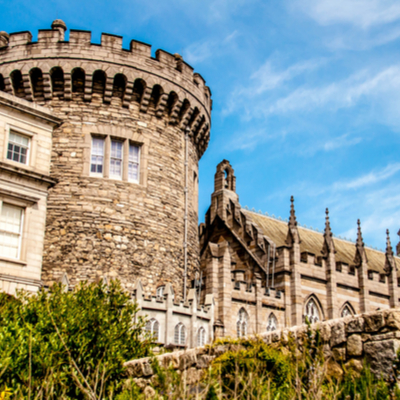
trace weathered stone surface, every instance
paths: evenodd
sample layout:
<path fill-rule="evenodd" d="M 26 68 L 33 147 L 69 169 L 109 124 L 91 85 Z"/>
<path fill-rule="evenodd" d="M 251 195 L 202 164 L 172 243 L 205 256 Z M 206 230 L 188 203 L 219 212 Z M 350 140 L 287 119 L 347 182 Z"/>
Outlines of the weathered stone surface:
<path fill-rule="evenodd" d="M 399 340 L 395 339 L 391 339 L 393 340 L 388 340 L 376 342 L 368 342 L 364 344 L 364 350 L 366 357 L 367 362 L 369 363 L 372 372 L 377 375 L 382 374 L 386 377 L 392 372 L 393 361 L 395 358 L 397 350 L 399 347 Z"/>
<path fill-rule="evenodd" d="M 346 359 L 346 348 L 344 347 L 337 347 L 332 350 L 332 354 L 335 361 L 339 362 L 347 360 Z"/>
<path fill-rule="evenodd" d="M 197 367 L 203 369 L 208 368 L 215 356 L 206 355 L 202 355 L 197 357 Z"/>
<path fill-rule="evenodd" d="M 155 390 L 150 386 L 147 386 L 144 390 L 144 395 L 146 399 L 154 399 L 156 394 Z"/>
<path fill-rule="evenodd" d="M 344 367 L 346 371 L 354 371 L 357 375 L 362 371 L 363 367 L 363 365 L 361 361 L 357 359 L 350 359 L 345 365 L 344 363 Z"/>
<path fill-rule="evenodd" d="M 330 343 L 331 347 L 333 347 L 345 342 L 346 341 L 345 326 L 343 321 L 336 321 L 331 327 L 331 334 Z"/>
<path fill-rule="evenodd" d="M 383 312 L 379 312 L 377 313 L 364 315 L 365 331 L 368 332 L 376 332 L 380 330 L 385 324 L 385 321 Z"/>
<path fill-rule="evenodd" d="M 386 326 L 392 329 L 400 330 L 400 311 L 396 310 L 390 310 L 390 312 L 385 312 L 385 316 Z"/>
<path fill-rule="evenodd" d="M 362 354 L 363 348 L 363 343 L 360 335 L 355 334 L 350 336 L 349 336 L 347 340 L 347 352 L 348 356 L 359 356 Z"/>
<path fill-rule="evenodd" d="M 349 320 L 346 324 L 346 332 L 347 334 L 356 333 L 360 333 L 364 331 L 364 319 L 362 318 L 356 318 Z"/>
<path fill-rule="evenodd" d="M 189 368 L 196 365 L 197 361 L 197 359 L 195 351 L 191 350 L 190 351 L 183 353 L 180 357 L 179 364 L 179 368 L 181 371 Z"/>

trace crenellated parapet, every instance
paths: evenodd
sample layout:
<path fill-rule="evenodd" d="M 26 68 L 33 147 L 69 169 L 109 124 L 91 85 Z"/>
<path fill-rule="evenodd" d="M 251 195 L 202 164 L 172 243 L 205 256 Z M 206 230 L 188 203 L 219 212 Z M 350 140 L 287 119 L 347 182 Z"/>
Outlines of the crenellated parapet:
<path fill-rule="evenodd" d="M 103 103 L 108 104 L 117 98 L 120 106 L 140 113 L 153 115 L 158 119 L 165 119 L 167 124 L 183 129 L 190 128 L 189 134 L 201 157 L 209 143 L 211 122 L 210 116 L 212 107 L 211 92 L 201 75 L 194 72 L 192 67 L 185 62 L 179 54 L 173 55 L 163 50 L 156 50 L 154 58 L 151 54 L 151 46 L 135 40 L 131 40 L 129 49 L 122 48 L 122 37 L 103 33 L 100 44 L 92 43 L 91 31 L 69 30 L 69 41 L 65 40 L 66 25 L 62 20 L 55 20 L 52 25 L 52 29 L 39 30 L 37 43 L 32 41 L 32 34 L 26 31 L 8 34 L 0 31 L 0 90 L 13 94 L 18 97 L 41 103 L 45 103 L 55 98 L 69 101 L 80 96 L 86 102 L 92 102 L 94 97 L 101 98 Z"/>

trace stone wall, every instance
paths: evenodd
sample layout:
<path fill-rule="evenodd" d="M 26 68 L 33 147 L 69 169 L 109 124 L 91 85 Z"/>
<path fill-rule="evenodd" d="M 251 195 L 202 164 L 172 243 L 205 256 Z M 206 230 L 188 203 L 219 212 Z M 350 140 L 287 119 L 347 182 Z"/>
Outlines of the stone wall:
<path fill-rule="evenodd" d="M 343 374 L 343 368 L 351 367 L 356 370 L 361 370 L 364 360 L 370 365 L 372 372 L 378 376 L 382 375 L 386 378 L 392 371 L 393 361 L 400 346 L 400 309 L 392 309 L 326 321 L 312 325 L 312 329 L 319 329 L 323 342 L 323 348 L 330 372 L 337 376 Z M 185 373 L 189 383 L 200 379 L 204 369 L 208 367 L 214 358 L 229 350 L 232 345 L 226 344 L 225 345 L 209 346 L 164 354 L 156 357 L 161 366 L 167 367 L 171 366 L 175 369 Z M 284 345 L 288 343 L 289 337 L 293 337 L 299 344 L 307 333 L 307 326 L 301 326 L 263 334 L 257 336 L 267 343 L 276 343 L 280 341 Z M 140 385 L 150 381 L 153 375 L 150 357 L 126 362 L 127 374 L 134 379 L 140 379 Z"/>

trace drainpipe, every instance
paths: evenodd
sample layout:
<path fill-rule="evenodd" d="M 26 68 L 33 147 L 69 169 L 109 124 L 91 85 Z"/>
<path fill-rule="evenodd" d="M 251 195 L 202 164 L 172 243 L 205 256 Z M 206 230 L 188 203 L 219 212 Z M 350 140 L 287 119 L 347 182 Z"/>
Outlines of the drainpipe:
<path fill-rule="evenodd" d="M 184 163 L 185 171 L 185 176 L 184 199 L 184 209 L 185 207 L 184 216 L 184 241 L 183 245 L 184 251 L 184 289 L 183 287 L 184 299 L 182 300 L 186 301 L 187 295 L 187 254 L 187 246 L 188 224 L 188 144 L 190 128 L 186 126 L 185 133 L 185 159 Z"/>

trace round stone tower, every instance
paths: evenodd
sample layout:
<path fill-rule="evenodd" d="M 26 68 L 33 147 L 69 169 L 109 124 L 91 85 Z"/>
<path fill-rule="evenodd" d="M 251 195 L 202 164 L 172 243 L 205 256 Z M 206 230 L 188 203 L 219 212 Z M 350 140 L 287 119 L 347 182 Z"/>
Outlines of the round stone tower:
<path fill-rule="evenodd" d="M 32 42 L 31 32 L 6 33 L 0 31 L 0 89 L 14 95 L 51 108 L 64 122 L 54 131 L 53 140 L 51 174 L 59 183 L 49 191 L 42 280 L 48 285 L 67 276 L 71 285 L 81 280 L 95 281 L 104 277 L 117 278 L 129 289 L 140 278 L 146 293 L 154 293 L 156 288 L 170 282 L 179 298 L 183 293 L 186 269 L 188 285 L 199 263 L 198 222 L 198 162 L 208 145 L 210 132 L 211 93 L 204 80 L 178 54 L 172 55 L 159 49 L 152 58 L 150 45 L 132 40 L 129 49 L 122 49 L 122 37 L 103 33 L 100 44 L 91 43 L 91 31 L 69 30 L 69 41 L 65 40 L 66 25 L 62 20 L 55 20 L 49 29 L 38 31 L 38 42 Z M 188 249 L 185 258 L 185 240 Z"/>

